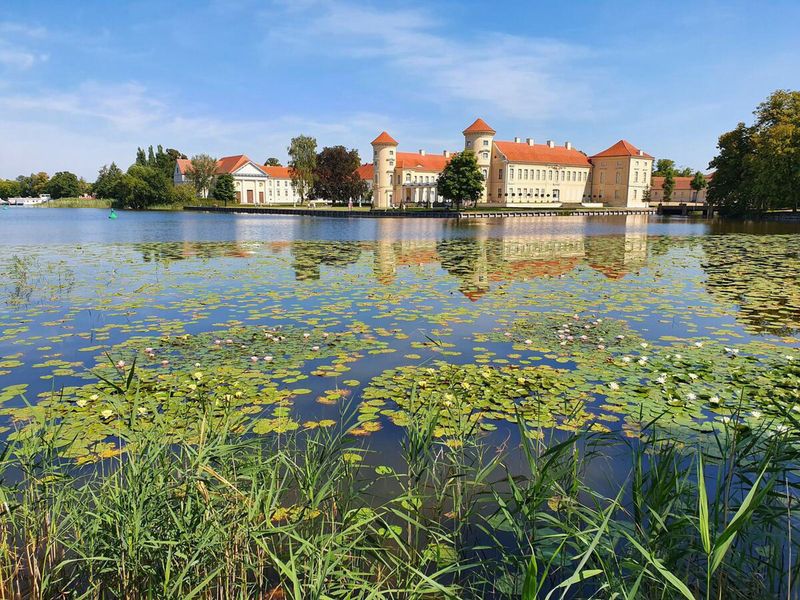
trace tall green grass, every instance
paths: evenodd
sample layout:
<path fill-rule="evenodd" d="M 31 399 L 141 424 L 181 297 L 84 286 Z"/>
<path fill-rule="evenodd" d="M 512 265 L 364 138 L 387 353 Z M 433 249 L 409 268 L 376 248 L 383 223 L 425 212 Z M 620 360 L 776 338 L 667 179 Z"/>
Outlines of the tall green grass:
<path fill-rule="evenodd" d="M 249 436 L 246 423 L 234 414 L 210 417 L 205 406 L 193 407 L 198 434 L 178 441 L 166 421 L 138 424 L 132 415 L 119 442 L 127 451 L 93 465 L 80 465 L 61 458 L 64 449 L 53 443 L 58 422 L 43 420 L 3 448 L 0 458 L 0 597 L 5 598 L 524 598 L 604 598 L 637 599 L 692 598 L 793 598 L 798 568 L 796 501 L 798 457 L 797 439 L 787 432 L 749 431 L 731 425 L 701 447 L 661 438 L 657 423 L 648 425 L 641 440 L 590 432 L 556 433 L 533 429 L 520 419 L 515 434 L 499 447 L 474 429 L 466 409 L 461 435 L 445 442 L 435 437 L 438 410 L 423 405 L 411 410 L 391 460 L 384 460 L 343 428 L 277 436 Z"/>

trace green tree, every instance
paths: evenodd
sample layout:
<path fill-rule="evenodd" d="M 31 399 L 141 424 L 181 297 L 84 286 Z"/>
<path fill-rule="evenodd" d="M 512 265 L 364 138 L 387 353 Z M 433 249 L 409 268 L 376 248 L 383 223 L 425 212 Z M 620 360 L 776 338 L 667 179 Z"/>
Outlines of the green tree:
<path fill-rule="evenodd" d="M 136 209 L 143 209 L 158 204 L 168 204 L 172 198 L 172 183 L 157 168 L 135 164 L 128 169 L 126 174 L 119 179 L 114 187 L 114 196 L 125 206 Z"/>
<path fill-rule="evenodd" d="M 275 166 L 279 167 L 282 166 L 280 162 L 277 158 L 274 157 L 270 157 L 265 160 L 264 165 L 267 166 Z"/>
<path fill-rule="evenodd" d="M 187 177 L 194 187 L 198 196 L 205 198 L 208 194 L 213 185 L 214 179 L 216 175 L 217 165 L 217 160 L 209 155 L 205 154 L 200 154 L 192 157 L 190 166 L 187 170 Z"/>
<path fill-rule="evenodd" d="M 350 150 L 340 145 L 324 148 L 317 156 L 312 197 L 330 200 L 335 203 L 345 203 L 349 200 L 357 200 L 363 196 L 366 183 L 359 177 L 358 170 L 361 163 L 358 151 L 354 149 Z"/>
<path fill-rule="evenodd" d="M 688 167 L 680 167 L 675 169 L 675 176 L 682 177 L 692 177 L 695 172 L 692 168 Z"/>
<path fill-rule="evenodd" d="M 225 173 L 218 176 L 215 183 L 213 193 L 213 197 L 218 200 L 225 202 L 234 202 L 236 198 L 234 183 L 234 179 L 232 175 L 228 173 Z"/>
<path fill-rule="evenodd" d="M 706 187 L 707 187 L 708 183 L 706 178 L 701 172 L 697 171 L 694 175 L 690 184 L 691 189 L 694 191 L 694 201 L 696 202 L 700 191 Z"/>
<path fill-rule="evenodd" d="M 80 195 L 81 191 L 81 185 L 77 175 L 67 171 L 56 172 L 53 177 L 49 180 L 46 189 L 48 194 L 55 199 L 69 197 L 76 197 Z"/>
<path fill-rule="evenodd" d="M 484 178 L 478 165 L 474 153 L 470 151 L 464 151 L 454 156 L 447 165 L 440 175 L 437 184 L 437 192 L 439 196 L 449 199 L 453 202 L 457 210 L 468 203 L 477 201 L 482 195 L 484 184 Z"/>
<path fill-rule="evenodd" d="M 305 204 L 310 197 L 314 187 L 317 154 L 316 150 L 317 144 L 315 138 L 309 136 L 302 135 L 292 138 L 288 148 L 290 173 L 293 188 L 300 197 L 301 203 Z"/>
<path fill-rule="evenodd" d="M 674 171 L 670 169 L 664 171 L 662 188 L 663 192 L 663 202 L 671 202 L 674 189 L 675 185 L 675 180 Z"/>
<path fill-rule="evenodd" d="M 147 166 L 147 160 L 145 152 L 143 148 L 139 147 L 138 146 L 136 155 L 135 164 L 142 166 Z"/>
<path fill-rule="evenodd" d="M 170 200 L 171 204 L 182 206 L 190 205 L 195 203 L 196 195 L 193 186 L 182 184 L 180 185 L 175 185 L 171 186 Z"/>
<path fill-rule="evenodd" d="M 109 166 L 104 165 L 99 171 L 97 178 L 93 186 L 93 192 L 96 198 L 112 199 L 116 199 L 117 185 L 124 174 L 113 161 Z"/>
<path fill-rule="evenodd" d="M 672 172 L 674 176 L 675 168 L 675 161 L 668 159 L 658 159 L 655 164 L 655 168 L 652 174 L 655 176 L 661 177 L 666 176 L 667 172 Z"/>
<path fill-rule="evenodd" d="M 5 199 L 12 197 L 16 197 L 20 195 L 20 185 L 18 181 L 14 180 L 4 180 L 0 179 L 0 198 Z"/>

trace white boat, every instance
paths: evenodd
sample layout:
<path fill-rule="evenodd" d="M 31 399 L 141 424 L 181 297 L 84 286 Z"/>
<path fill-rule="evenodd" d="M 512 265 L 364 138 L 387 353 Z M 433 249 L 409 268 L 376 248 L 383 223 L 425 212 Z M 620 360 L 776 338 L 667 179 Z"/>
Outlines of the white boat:
<path fill-rule="evenodd" d="M 51 196 L 48 194 L 41 194 L 37 197 L 18 197 L 8 198 L 8 204 L 12 205 L 25 206 L 29 206 L 42 204 L 47 202 L 51 200 Z"/>

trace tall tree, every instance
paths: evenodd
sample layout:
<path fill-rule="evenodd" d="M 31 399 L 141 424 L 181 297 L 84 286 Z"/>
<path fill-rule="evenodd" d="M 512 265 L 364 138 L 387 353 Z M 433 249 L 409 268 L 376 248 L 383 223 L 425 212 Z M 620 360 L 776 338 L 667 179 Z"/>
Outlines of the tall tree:
<path fill-rule="evenodd" d="M 667 172 L 672 172 L 674 176 L 675 168 L 675 161 L 668 159 L 658 159 L 656 162 L 654 171 L 653 172 L 653 176 L 657 176 L 661 177 L 665 176 Z"/>
<path fill-rule="evenodd" d="M 124 174 L 113 161 L 109 166 L 104 165 L 99 171 L 97 178 L 93 186 L 93 193 L 97 198 L 112 199 L 116 199 L 117 185 Z"/>
<path fill-rule="evenodd" d="M 279 167 L 282 166 L 280 162 L 277 158 L 273 157 L 270 157 L 265 160 L 264 165 L 267 166 L 275 166 Z"/>
<path fill-rule="evenodd" d="M 123 205 L 136 209 L 143 209 L 156 204 L 168 204 L 172 198 L 172 184 L 168 178 L 155 167 L 145 166 L 134 164 L 128 169 L 127 173 L 118 180 L 115 186 L 114 195 Z"/>
<path fill-rule="evenodd" d="M 235 201 L 235 194 L 234 179 L 232 175 L 228 173 L 225 173 L 218 176 L 215 183 L 213 193 L 213 197 L 218 200 L 222 201 L 226 203 Z"/>
<path fill-rule="evenodd" d="M 80 181 L 76 175 L 68 171 L 56 172 L 46 185 L 47 193 L 54 199 L 69 197 L 76 197 L 80 195 L 81 191 Z"/>
<path fill-rule="evenodd" d="M 663 192 L 663 202 L 671 202 L 674 189 L 675 185 L 675 179 L 674 172 L 672 169 L 668 169 L 664 171 L 662 188 Z"/>
<path fill-rule="evenodd" d="M 147 166 L 147 160 L 145 152 L 143 148 L 137 147 L 136 157 L 135 164 L 143 166 Z"/>
<path fill-rule="evenodd" d="M 345 203 L 349 200 L 357 200 L 363 196 L 366 184 L 360 177 L 357 171 L 360 165 L 360 159 L 357 149 L 349 150 L 342 145 L 324 148 L 317 156 L 313 192 L 313 197 L 330 200 L 336 203 Z"/>
<path fill-rule="evenodd" d="M 317 156 L 316 151 L 317 144 L 315 138 L 309 136 L 302 135 L 292 138 L 288 149 L 288 153 L 290 158 L 289 163 L 292 185 L 296 192 L 300 197 L 301 203 L 305 204 L 311 194 L 314 184 L 314 176 Z"/>
<path fill-rule="evenodd" d="M 706 177 L 700 172 L 698 170 L 694 175 L 692 181 L 690 182 L 690 186 L 694 192 L 694 201 L 696 202 L 700 191 L 708 185 Z"/>
<path fill-rule="evenodd" d="M 194 187 L 199 197 L 207 197 L 208 193 L 212 187 L 216 173 L 217 165 L 217 160 L 209 155 L 205 154 L 200 154 L 192 157 L 190 166 L 187 170 L 187 177 Z"/>
<path fill-rule="evenodd" d="M 709 164 L 709 168 L 714 169 L 714 176 L 708 186 L 707 198 L 709 203 L 713 205 L 723 214 L 742 214 L 748 212 L 755 203 L 754 175 L 756 170 L 755 157 L 755 142 L 752 129 L 740 121 L 735 129 L 720 136 L 717 144 L 718 154 Z"/>
<path fill-rule="evenodd" d="M 482 195 L 484 183 L 484 178 L 478 165 L 475 155 L 472 151 L 464 151 L 454 156 L 447 165 L 440 175 L 437 184 L 437 192 L 439 196 L 452 200 L 456 208 L 459 209 L 468 202 L 476 202 Z"/>

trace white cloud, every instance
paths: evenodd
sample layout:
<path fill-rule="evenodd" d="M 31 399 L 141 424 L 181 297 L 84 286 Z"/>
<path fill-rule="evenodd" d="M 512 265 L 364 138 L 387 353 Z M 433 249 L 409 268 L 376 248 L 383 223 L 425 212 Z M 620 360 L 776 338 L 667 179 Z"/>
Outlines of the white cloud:
<path fill-rule="evenodd" d="M 280 44 L 291 44 L 296 52 L 335 54 L 372 63 L 376 76 L 399 94 L 418 95 L 424 99 L 446 105 L 456 101 L 473 103 L 483 112 L 489 110 L 511 117 L 543 120 L 555 117 L 586 118 L 592 115 L 592 83 L 597 80 L 586 64 L 590 53 L 583 47 L 550 39 L 487 33 L 469 40 L 456 40 L 443 33 L 444 25 L 427 12 L 416 9 L 376 9 L 353 4 L 324 2 L 315 4 L 299 15 L 296 5 L 284 13 L 285 19 L 275 17 L 275 8 L 270 10 L 266 26 L 272 39 Z M 324 40 L 324 44 L 310 44 L 308 40 Z"/>
<path fill-rule="evenodd" d="M 33 50 L 29 47 L 32 42 L 38 42 L 46 37 L 46 31 L 43 27 L 31 26 L 13 22 L 0 22 L 0 66 L 16 70 L 26 70 L 32 68 L 35 64 L 48 60 L 49 56 L 46 52 L 41 52 Z"/>

